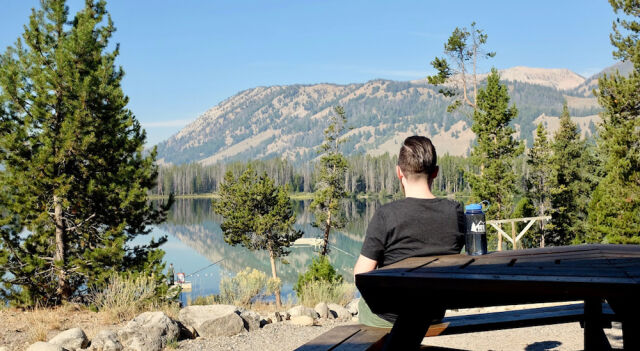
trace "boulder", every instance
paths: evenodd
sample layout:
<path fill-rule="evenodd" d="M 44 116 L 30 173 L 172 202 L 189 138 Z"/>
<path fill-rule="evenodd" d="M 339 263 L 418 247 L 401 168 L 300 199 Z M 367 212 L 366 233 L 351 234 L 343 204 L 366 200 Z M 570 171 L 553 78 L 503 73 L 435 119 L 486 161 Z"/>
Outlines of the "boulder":
<path fill-rule="evenodd" d="M 181 322 L 188 328 L 193 328 L 199 336 L 213 337 L 220 336 L 230 336 L 235 335 L 245 330 L 244 321 L 237 313 L 237 307 L 230 305 L 205 305 L 203 306 L 191 306 L 181 309 L 179 316 Z"/>
<path fill-rule="evenodd" d="M 67 350 L 60 346 L 46 342 L 36 342 L 28 347 L 25 351 L 67 351 Z"/>
<path fill-rule="evenodd" d="M 123 345 L 125 349 L 135 351 L 160 351 L 166 346 L 168 341 L 174 340 L 178 340 L 180 333 L 177 323 L 172 320 L 164 312 L 146 312 L 139 315 L 132 320 L 123 328 L 117 331 L 118 338 Z"/>
<path fill-rule="evenodd" d="M 329 309 L 326 303 L 322 302 L 319 302 L 314 308 L 315 312 L 318 313 L 320 319 L 321 318 L 328 318 L 329 314 Z"/>
<path fill-rule="evenodd" d="M 306 326 L 312 326 L 314 323 L 314 319 L 311 317 L 304 315 L 298 315 L 300 316 L 295 316 L 291 317 L 290 323 L 295 325 Z"/>
<path fill-rule="evenodd" d="M 347 309 L 340 305 L 333 303 L 329 303 L 328 306 L 329 310 L 333 313 L 334 317 L 338 319 L 351 319 L 352 315 Z"/>
<path fill-rule="evenodd" d="M 118 339 L 116 333 L 110 330 L 102 330 L 91 340 L 91 344 L 88 350 L 91 351 L 123 351 L 123 346 Z"/>
<path fill-rule="evenodd" d="M 260 329 L 261 325 L 261 319 L 260 315 L 254 312 L 250 311 L 244 311 L 239 314 L 243 321 L 245 329 L 248 331 L 251 331 Z"/>
<path fill-rule="evenodd" d="M 319 316 L 317 312 L 313 309 L 300 305 L 299 305 L 292 308 L 287 311 L 288 313 L 291 317 L 302 316 L 308 316 L 314 319 L 318 318 Z"/>
<path fill-rule="evenodd" d="M 355 298 L 346 305 L 345 308 L 353 315 L 357 315 L 358 313 L 358 305 L 360 298 Z"/>
<path fill-rule="evenodd" d="M 273 323 L 282 322 L 283 320 L 283 318 L 279 311 L 278 313 L 277 311 L 273 313 L 268 314 L 267 320 L 270 320 L 272 324 Z"/>
<path fill-rule="evenodd" d="M 8 349 L 4 346 L 0 346 L 0 351 L 8 351 Z"/>
<path fill-rule="evenodd" d="M 70 351 L 74 351 L 79 350 L 85 348 L 89 345 L 89 341 L 84 331 L 80 328 L 72 328 L 59 333 L 49 341 L 47 341 L 51 344 L 58 345 Z"/>

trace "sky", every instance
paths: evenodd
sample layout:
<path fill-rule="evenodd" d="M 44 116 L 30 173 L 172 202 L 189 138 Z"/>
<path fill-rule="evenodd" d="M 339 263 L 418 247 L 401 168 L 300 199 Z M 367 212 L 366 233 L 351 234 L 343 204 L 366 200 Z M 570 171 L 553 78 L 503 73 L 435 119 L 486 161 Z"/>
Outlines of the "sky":
<path fill-rule="evenodd" d="M 130 99 L 129 107 L 147 131 L 147 145 L 151 146 L 171 136 L 211 107 L 241 91 L 258 86 L 325 83 L 361 83 L 374 79 L 410 80 L 422 78 L 434 72 L 429 63 L 436 56 L 442 56 L 444 43 L 455 28 L 469 26 L 473 21 L 488 35 L 487 50 L 498 52 L 496 57 L 483 63 L 481 68 L 487 72 L 492 66 L 501 69 L 517 66 L 552 68 L 566 68 L 587 77 L 615 63 L 609 38 L 612 22 L 616 17 L 607 0 L 467 1 L 375 1 L 334 1 L 150 0 L 109 0 L 106 5 L 117 29 L 111 41 L 120 43 L 120 55 L 117 62 L 126 72 L 122 87 Z M 22 33 L 32 8 L 39 7 L 39 0 L 0 0 L 0 52 L 4 52 Z M 83 0 L 68 0 L 71 15 L 83 7 Z"/>

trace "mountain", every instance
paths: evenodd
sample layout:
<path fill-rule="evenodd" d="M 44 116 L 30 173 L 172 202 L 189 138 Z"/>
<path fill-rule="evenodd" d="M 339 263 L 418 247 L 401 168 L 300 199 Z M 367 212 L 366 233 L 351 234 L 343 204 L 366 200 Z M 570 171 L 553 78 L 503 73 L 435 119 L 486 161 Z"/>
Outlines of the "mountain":
<path fill-rule="evenodd" d="M 240 92 L 208 110 L 195 121 L 164 142 L 158 144 L 158 162 L 176 164 L 199 162 L 203 164 L 260 158 L 283 157 L 297 162 L 306 161 L 317 157 L 317 146 L 321 144 L 329 115 L 335 105 L 342 105 L 345 109 L 349 125 L 353 127 L 342 150 L 347 154 L 356 153 L 381 154 L 386 152 L 395 153 L 406 136 L 420 134 L 431 136 L 440 154 L 466 155 L 474 138 L 468 117 L 463 112 L 449 113 L 445 110 L 451 101 L 438 93 L 438 88 L 428 84 L 423 80 L 406 82 L 383 80 L 374 80 L 365 83 L 341 85 L 335 84 L 295 85 L 258 87 Z M 537 123 L 543 121 L 553 128 L 553 118 L 560 115 L 564 100 L 568 102 L 572 116 L 585 119 L 581 124 L 584 136 L 594 134 L 600 109 L 595 98 L 579 90 L 588 80 L 568 70 L 516 67 L 501 71 L 503 82 L 507 84 L 512 99 L 520 113 L 514 124 L 519 134 L 530 143 Z"/>
<path fill-rule="evenodd" d="M 576 87 L 574 89 L 573 93 L 577 94 L 581 94 L 582 96 L 589 97 L 593 96 L 592 91 L 598 87 L 598 79 L 605 74 L 609 75 L 613 73 L 618 72 L 622 75 L 628 75 L 633 68 L 633 64 L 629 61 L 619 62 L 586 79 L 583 83 Z"/>

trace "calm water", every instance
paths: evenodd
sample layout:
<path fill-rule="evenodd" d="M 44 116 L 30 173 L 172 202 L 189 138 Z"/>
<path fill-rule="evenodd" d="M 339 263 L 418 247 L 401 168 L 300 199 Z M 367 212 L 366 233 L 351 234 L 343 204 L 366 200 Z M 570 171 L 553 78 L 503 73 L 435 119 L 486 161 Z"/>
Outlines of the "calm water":
<path fill-rule="evenodd" d="M 162 247 L 166 251 L 165 262 L 173 264 L 176 272 L 184 272 L 187 276 L 186 280 L 192 282 L 192 292 L 182 294 L 183 303 L 195 297 L 219 293 L 220 278 L 224 276 L 232 276 L 247 267 L 258 269 L 270 276 L 270 265 L 268 255 L 265 251 L 250 251 L 241 246 L 232 246 L 224 242 L 220 225 L 222 218 L 212 212 L 210 199 L 180 199 L 175 202 L 167 221 L 153 229 L 151 236 L 168 235 L 168 242 Z M 347 225 L 342 231 L 332 231 L 330 239 L 330 250 L 329 259 L 339 273 L 349 282 L 353 281 L 352 268 L 360 251 L 367 223 L 380 203 L 376 201 L 344 201 L 343 206 Z M 314 247 L 299 247 L 295 246 L 290 249 L 291 253 L 285 258 L 289 264 L 277 263 L 278 276 L 283 280 L 282 299 L 294 298 L 292 287 L 296 282 L 298 274 L 305 271 L 313 258 L 319 255 Z M 295 201 L 294 205 L 297 216 L 296 228 L 305 232 L 303 237 L 318 238 L 322 235 L 320 229 L 310 226 L 313 216 L 308 210 L 309 201 Z M 214 266 L 205 267 L 217 262 Z"/>

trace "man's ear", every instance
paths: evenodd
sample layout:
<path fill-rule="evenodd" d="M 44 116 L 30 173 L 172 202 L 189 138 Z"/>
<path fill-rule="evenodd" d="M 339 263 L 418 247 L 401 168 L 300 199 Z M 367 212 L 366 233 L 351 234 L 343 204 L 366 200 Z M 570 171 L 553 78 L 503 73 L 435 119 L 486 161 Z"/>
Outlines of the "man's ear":
<path fill-rule="evenodd" d="M 431 180 L 435 179 L 437 177 L 439 170 L 439 166 L 436 166 L 435 169 L 429 176 Z"/>
<path fill-rule="evenodd" d="M 404 176 L 404 174 L 403 174 L 401 169 L 397 164 L 396 167 L 396 174 L 399 180 L 401 181 Z"/>

